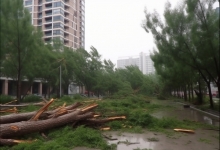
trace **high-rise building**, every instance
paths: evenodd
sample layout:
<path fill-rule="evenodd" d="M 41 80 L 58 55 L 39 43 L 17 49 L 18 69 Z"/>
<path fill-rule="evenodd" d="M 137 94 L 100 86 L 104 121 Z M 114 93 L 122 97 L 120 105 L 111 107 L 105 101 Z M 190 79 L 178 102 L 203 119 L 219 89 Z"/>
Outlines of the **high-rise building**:
<path fill-rule="evenodd" d="M 148 74 L 156 72 L 155 71 L 155 70 L 153 62 L 148 54 L 147 56 L 146 53 L 141 52 L 139 55 L 140 56 L 127 57 L 121 58 L 117 60 L 117 68 L 123 68 L 123 69 L 127 66 L 132 66 L 130 65 L 136 66 L 138 67 L 140 71 L 144 74 Z"/>
<path fill-rule="evenodd" d="M 127 66 L 131 66 L 131 65 L 135 66 L 139 66 L 139 58 L 135 56 L 133 57 L 125 57 L 121 58 L 118 60 L 117 61 L 117 68 L 122 68 L 123 69 Z"/>
<path fill-rule="evenodd" d="M 30 11 L 32 18 L 32 23 L 35 27 L 40 28 L 41 28 L 44 34 L 44 42 L 48 42 L 55 38 L 59 38 L 64 44 L 65 46 L 70 47 L 74 49 L 82 47 L 83 49 L 85 46 L 85 1 L 83 0 L 24 0 L 24 6 Z"/>

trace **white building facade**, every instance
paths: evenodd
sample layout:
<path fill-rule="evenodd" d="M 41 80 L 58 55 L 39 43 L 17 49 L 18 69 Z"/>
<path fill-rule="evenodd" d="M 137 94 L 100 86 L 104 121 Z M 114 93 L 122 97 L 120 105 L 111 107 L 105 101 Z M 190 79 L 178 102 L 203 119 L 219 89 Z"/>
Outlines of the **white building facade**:
<path fill-rule="evenodd" d="M 137 66 L 143 74 L 150 74 L 155 72 L 154 64 L 150 57 L 150 55 L 148 55 L 145 53 L 142 52 L 138 55 L 140 56 L 127 57 L 121 58 L 117 60 L 117 68 L 121 68 L 123 69 L 127 66 L 132 66 L 130 65 Z"/>

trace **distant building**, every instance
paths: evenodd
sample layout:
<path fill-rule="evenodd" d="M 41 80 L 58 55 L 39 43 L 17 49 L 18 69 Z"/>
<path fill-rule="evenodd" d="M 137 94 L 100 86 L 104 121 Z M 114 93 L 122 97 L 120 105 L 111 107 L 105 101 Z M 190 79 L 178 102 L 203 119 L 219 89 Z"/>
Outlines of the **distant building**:
<path fill-rule="evenodd" d="M 148 54 L 147 56 L 146 53 L 141 52 L 139 55 L 140 56 L 134 56 L 121 58 L 117 60 L 117 68 L 123 68 L 123 69 L 127 66 L 132 66 L 130 65 L 137 66 L 143 74 L 147 74 L 154 73 L 155 71 L 153 62 Z"/>
<path fill-rule="evenodd" d="M 127 66 L 131 66 L 131 65 L 135 66 L 139 66 L 139 57 L 133 56 L 135 57 L 120 58 L 122 59 L 117 60 L 117 68 L 123 68 L 123 69 Z"/>
<path fill-rule="evenodd" d="M 218 15 L 220 15 L 220 7 L 217 7 L 215 10 Z"/>

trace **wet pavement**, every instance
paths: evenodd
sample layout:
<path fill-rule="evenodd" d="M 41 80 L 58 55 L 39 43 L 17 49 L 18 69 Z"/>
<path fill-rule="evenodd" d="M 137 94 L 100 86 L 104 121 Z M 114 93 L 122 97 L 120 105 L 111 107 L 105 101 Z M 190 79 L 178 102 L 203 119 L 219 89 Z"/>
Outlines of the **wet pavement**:
<path fill-rule="evenodd" d="M 182 103 L 176 102 L 167 102 L 166 105 L 170 105 L 175 107 L 169 110 L 160 111 L 152 114 L 151 115 L 158 118 L 168 117 L 172 117 L 181 120 L 187 120 L 204 123 L 216 126 L 219 126 L 219 116 L 215 114 L 212 114 L 208 112 L 202 111 L 192 106 L 191 106 L 188 108 L 184 108 Z"/>

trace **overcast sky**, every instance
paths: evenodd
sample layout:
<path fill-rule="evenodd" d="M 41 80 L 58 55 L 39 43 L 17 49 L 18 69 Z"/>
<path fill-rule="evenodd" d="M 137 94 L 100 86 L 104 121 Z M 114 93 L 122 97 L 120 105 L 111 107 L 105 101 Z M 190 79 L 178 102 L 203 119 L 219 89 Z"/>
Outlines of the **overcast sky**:
<path fill-rule="evenodd" d="M 111 0 L 85 0 L 85 49 L 90 52 L 90 46 L 94 46 L 102 56 L 102 59 L 110 59 L 117 67 L 117 59 L 121 57 L 128 56 L 137 56 L 140 52 L 144 52 L 148 54 L 155 47 L 153 38 L 151 34 L 146 32 L 141 26 L 142 22 L 145 20 L 145 16 L 144 11 L 146 7 L 148 11 L 152 12 L 155 10 L 162 16 L 164 10 L 164 6 L 167 0 Z M 180 0 L 168 0 L 171 2 L 172 6 L 176 6 Z"/>

